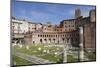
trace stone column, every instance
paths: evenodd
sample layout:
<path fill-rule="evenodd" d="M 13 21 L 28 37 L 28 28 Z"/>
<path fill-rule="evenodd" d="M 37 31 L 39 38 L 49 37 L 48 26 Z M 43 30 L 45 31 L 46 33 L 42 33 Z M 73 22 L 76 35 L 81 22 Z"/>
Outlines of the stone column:
<path fill-rule="evenodd" d="M 63 57 L 63 63 L 66 63 L 67 61 L 67 53 L 68 47 L 67 49 L 68 44 L 66 40 L 66 43 L 63 48 L 64 48 Z"/>
<path fill-rule="evenodd" d="M 80 42 L 79 47 L 80 45 L 80 52 L 79 50 L 80 54 L 79 52 L 80 56 L 79 59 L 80 57 L 80 61 L 84 61 L 84 53 L 83 40 L 83 27 L 78 28 L 80 29 Z"/>
<path fill-rule="evenodd" d="M 63 58 L 64 56 L 63 61 L 64 63 L 67 62 L 67 52 L 66 47 L 64 47 L 64 51 Z"/>
<path fill-rule="evenodd" d="M 71 48 L 71 39 L 69 37 L 69 43 L 68 41 L 67 49 L 70 48 Z"/>
<path fill-rule="evenodd" d="M 20 44 L 22 44 L 22 40 L 20 38 L 19 42 L 20 40 Z"/>

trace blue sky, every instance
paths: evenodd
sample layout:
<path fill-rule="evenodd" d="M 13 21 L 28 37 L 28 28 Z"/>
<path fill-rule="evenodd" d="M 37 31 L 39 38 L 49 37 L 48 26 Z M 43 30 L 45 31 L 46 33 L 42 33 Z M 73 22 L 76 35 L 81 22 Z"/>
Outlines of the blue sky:
<path fill-rule="evenodd" d="M 53 24 L 59 24 L 60 22 L 61 21 L 67 19 L 73 19 L 74 17 L 74 13 L 76 8 L 80 8 L 81 12 L 81 15 L 84 16 L 88 16 L 89 15 L 89 11 L 92 9 L 95 9 L 95 6 L 88 6 L 84 5 L 86 6 L 81 5 L 77 5 L 65 4 L 67 5 L 63 4 L 53 4 L 43 3 L 29 2 L 22 2 L 16 1 L 18 2 L 13 1 L 12 4 L 12 16 L 16 17 L 18 19 L 27 19 L 25 20 L 29 21 L 37 23 L 35 22 L 40 23 L 46 24 L 44 23 L 51 22 Z"/>

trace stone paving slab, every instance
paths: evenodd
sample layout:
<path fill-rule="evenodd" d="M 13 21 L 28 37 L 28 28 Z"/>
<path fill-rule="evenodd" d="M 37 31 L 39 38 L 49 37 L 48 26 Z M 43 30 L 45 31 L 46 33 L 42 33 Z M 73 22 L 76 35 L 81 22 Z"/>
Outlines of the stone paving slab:
<path fill-rule="evenodd" d="M 40 58 L 35 56 L 27 55 L 22 53 L 16 52 L 16 54 L 15 55 L 21 58 L 34 63 L 39 64 L 45 64 L 52 63 L 56 63 L 54 62 Z"/>

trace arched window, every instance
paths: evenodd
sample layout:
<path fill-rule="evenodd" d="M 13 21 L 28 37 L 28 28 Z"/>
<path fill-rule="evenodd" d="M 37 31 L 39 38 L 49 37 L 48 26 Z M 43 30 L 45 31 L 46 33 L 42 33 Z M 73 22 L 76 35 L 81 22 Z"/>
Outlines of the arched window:
<path fill-rule="evenodd" d="M 42 38 L 42 35 L 41 36 Z"/>
<path fill-rule="evenodd" d="M 55 38 L 55 35 L 54 36 Z"/>
<path fill-rule="evenodd" d="M 63 36 L 64 38 L 64 35 Z"/>
<path fill-rule="evenodd" d="M 39 38 L 39 35 L 38 36 Z"/>
<path fill-rule="evenodd" d="M 69 42 L 69 38 L 67 38 L 67 44 Z"/>
<path fill-rule="evenodd" d="M 57 38 L 57 35 L 56 36 Z"/>
<path fill-rule="evenodd" d="M 49 36 L 50 38 L 50 35 Z"/>

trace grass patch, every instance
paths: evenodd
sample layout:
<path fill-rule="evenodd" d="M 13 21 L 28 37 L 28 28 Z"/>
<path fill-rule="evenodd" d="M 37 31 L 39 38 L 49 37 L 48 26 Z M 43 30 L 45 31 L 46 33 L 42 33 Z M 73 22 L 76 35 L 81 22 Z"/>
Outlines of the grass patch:
<path fill-rule="evenodd" d="M 14 55 L 13 54 L 13 58 L 15 65 L 24 65 L 35 64 L 24 59 L 18 57 Z"/>
<path fill-rule="evenodd" d="M 90 60 L 96 60 L 96 52 L 86 52 L 85 54 L 89 59 Z"/>
<path fill-rule="evenodd" d="M 16 51 L 19 52 L 29 55 L 33 55 L 44 59 L 58 63 L 63 63 L 63 56 L 61 55 L 56 55 L 53 53 L 58 52 L 62 52 L 63 51 L 63 47 L 59 47 L 55 46 L 49 47 L 46 45 L 35 45 L 37 46 L 32 45 L 30 46 L 29 47 L 28 51 L 24 45 L 22 48 L 20 48 L 17 46 L 15 46 L 13 47 L 15 51 L 14 53 L 16 53 Z M 70 62 L 76 62 L 79 60 L 70 55 L 67 56 L 67 61 Z M 44 53 L 43 50 L 49 50 L 49 53 Z M 38 48 L 41 48 L 41 50 L 38 50 Z"/>
<path fill-rule="evenodd" d="M 73 57 L 72 55 L 67 55 L 67 62 L 70 62 L 68 63 L 73 62 L 78 62 L 78 59 Z"/>

